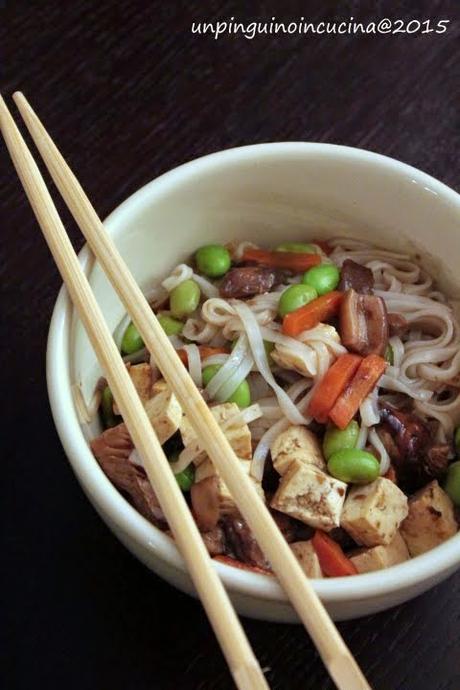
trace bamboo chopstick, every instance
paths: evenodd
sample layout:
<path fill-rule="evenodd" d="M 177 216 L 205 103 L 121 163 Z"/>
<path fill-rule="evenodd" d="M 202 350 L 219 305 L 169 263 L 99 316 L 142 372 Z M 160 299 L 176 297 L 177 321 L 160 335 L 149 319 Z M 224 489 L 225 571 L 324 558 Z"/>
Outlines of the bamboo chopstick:
<path fill-rule="evenodd" d="M 204 448 L 228 487 L 236 504 L 251 528 L 259 544 L 313 640 L 331 676 L 340 690 L 369 690 L 369 685 L 290 549 L 256 491 L 250 479 L 244 474 L 232 449 L 157 320 L 138 286 L 77 180 L 23 95 L 16 92 L 14 99 L 33 139 L 55 183 L 103 269 L 128 311 L 159 368 L 178 398 Z"/>
<path fill-rule="evenodd" d="M 133 440 L 143 459 L 147 472 L 208 616 L 218 638 L 236 684 L 242 690 L 267 690 L 268 686 L 226 592 L 213 566 L 200 534 L 170 468 L 164 453 L 115 344 L 42 177 L 3 100 L 0 95 L 0 126 L 12 159 L 40 226 L 76 309 L 83 323 Z"/>

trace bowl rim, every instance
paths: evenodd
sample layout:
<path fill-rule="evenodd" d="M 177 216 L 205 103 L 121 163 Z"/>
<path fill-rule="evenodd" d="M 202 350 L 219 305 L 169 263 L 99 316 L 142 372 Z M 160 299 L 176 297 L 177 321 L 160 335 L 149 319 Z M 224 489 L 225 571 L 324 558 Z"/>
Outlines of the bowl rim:
<path fill-rule="evenodd" d="M 69 461 L 83 488 L 99 512 L 110 517 L 117 529 L 170 566 L 187 574 L 185 565 L 172 540 L 135 510 L 110 482 L 91 453 L 75 411 L 70 386 L 62 384 L 63 371 L 68 379 L 70 358 L 68 338 L 72 307 L 66 288 L 62 285 L 53 310 L 48 336 L 46 362 L 48 394 L 55 426 Z M 278 142 L 236 147 L 209 154 L 180 165 L 147 183 L 115 208 L 103 222 L 110 233 L 115 233 L 122 227 L 127 216 L 166 193 L 178 183 L 201 172 L 213 170 L 224 164 L 281 156 L 306 157 L 319 154 L 325 158 L 346 160 L 350 162 L 367 161 L 384 171 L 401 175 L 446 200 L 460 212 L 460 195 L 446 185 L 426 173 L 395 159 L 362 149 L 334 144 L 302 142 Z M 422 555 L 386 570 L 357 575 L 350 578 L 327 578 L 313 580 L 313 587 L 322 599 L 331 602 L 380 598 L 387 594 L 411 588 L 460 565 L 460 531 L 456 536 Z M 274 577 L 236 568 L 215 560 L 216 571 L 230 591 L 255 598 L 283 603 L 287 602 L 287 597 Z M 86 243 L 78 256 L 83 267 L 89 268 L 92 258 Z"/>

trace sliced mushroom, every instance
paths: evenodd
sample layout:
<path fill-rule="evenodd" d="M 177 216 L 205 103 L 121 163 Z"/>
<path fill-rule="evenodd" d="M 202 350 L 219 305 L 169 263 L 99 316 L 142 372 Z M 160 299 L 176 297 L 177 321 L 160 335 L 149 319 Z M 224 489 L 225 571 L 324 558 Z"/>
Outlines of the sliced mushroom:
<path fill-rule="evenodd" d="M 391 336 L 401 336 L 405 334 L 409 328 L 409 324 L 407 320 L 401 315 L 396 313 L 388 313 L 389 332 Z"/>
<path fill-rule="evenodd" d="M 405 490 L 414 491 L 435 478 L 440 479 L 446 472 L 449 461 L 453 455 L 453 450 L 450 444 L 437 444 L 432 442 L 433 434 L 428 423 L 412 412 L 399 410 L 387 403 L 381 407 L 381 424 L 378 433 L 390 456 L 395 468 L 399 485 Z"/>
<path fill-rule="evenodd" d="M 265 569 L 271 569 L 255 539 L 246 521 L 238 514 L 233 515 L 225 516 L 223 523 L 228 546 L 236 557 L 236 558 L 245 563 Z"/>
<path fill-rule="evenodd" d="M 346 292 L 341 305 L 340 314 L 340 333 L 343 345 L 349 350 L 364 356 L 371 354 L 383 355 L 387 346 L 389 334 L 387 312 L 384 301 L 379 297 L 375 296 L 358 294 L 353 288 Z"/>
<path fill-rule="evenodd" d="M 343 263 L 341 271 L 341 280 L 337 289 L 344 292 L 350 289 L 352 289 L 361 294 L 371 294 L 374 286 L 374 279 L 372 271 L 368 268 L 357 263 L 350 259 L 346 259 Z"/>
<path fill-rule="evenodd" d="M 218 482 L 217 476 L 210 476 L 197 483 L 193 484 L 191 488 L 191 499 L 194 517 L 198 526 L 201 531 L 206 532 L 214 529 L 218 523 L 219 517 L 219 505 Z"/>
<path fill-rule="evenodd" d="M 220 295 L 226 298 L 246 298 L 269 291 L 277 284 L 282 282 L 286 274 L 280 270 L 266 267 L 254 266 L 245 266 L 231 269 L 223 279 L 220 288 Z"/>

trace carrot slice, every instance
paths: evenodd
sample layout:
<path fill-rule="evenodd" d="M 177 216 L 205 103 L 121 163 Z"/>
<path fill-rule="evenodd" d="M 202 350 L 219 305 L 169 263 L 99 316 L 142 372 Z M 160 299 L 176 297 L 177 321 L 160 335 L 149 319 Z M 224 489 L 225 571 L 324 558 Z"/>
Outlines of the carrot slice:
<path fill-rule="evenodd" d="M 329 417 L 334 424 L 341 429 L 345 428 L 353 418 L 357 412 L 361 403 L 373 389 L 379 379 L 386 369 L 387 363 L 383 358 L 377 355 L 371 354 L 362 361 L 353 378 L 344 391 L 337 400 L 329 414 Z"/>
<path fill-rule="evenodd" d="M 321 530 L 316 530 L 312 540 L 313 547 L 318 557 L 321 569 L 326 576 L 333 577 L 347 576 L 358 574 L 358 571 L 352 561 L 347 557 L 338 543 Z"/>
<path fill-rule="evenodd" d="M 220 354 L 228 354 L 228 350 L 222 347 L 199 346 L 199 350 L 201 361 L 213 355 Z M 176 351 L 185 367 L 188 365 L 188 358 L 187 353 L 184 349 L 180 349 Z"/>
<path fill-rule="evenodd" d="M 311 399 L 308 409 L 309 414 L 316 419 L 316 421 L 322 423 L 326 422 L 329 413 L 340 395 L 344 390 L 353 377 L 362 361 L 362 357 L 358 355 L 348 353 L 340 356 L 328 370 L 317 387 Z"/>
<path fill-rule="evenodd" d="M 337 313 L 343 297 L 343 293 L 338 291 L 332 291 L 314 300 L 294 311 L 286 315 L 283 320 L 282 329 L 283 333 L 292 337 L 296 337 L 301 332 L 312 328 L 322 321 L 325 321 L 331 318 Z"/>
<path fill-rule="evenodd" d="M 321 263 L 321 257 L 317 254 L 277 251 L 270 251 L 253 248 L 247 248 L 242 255 L 242 261 L 251 261 L 271 267 L 290 270 L 296 273 L 301 273 Z"/>

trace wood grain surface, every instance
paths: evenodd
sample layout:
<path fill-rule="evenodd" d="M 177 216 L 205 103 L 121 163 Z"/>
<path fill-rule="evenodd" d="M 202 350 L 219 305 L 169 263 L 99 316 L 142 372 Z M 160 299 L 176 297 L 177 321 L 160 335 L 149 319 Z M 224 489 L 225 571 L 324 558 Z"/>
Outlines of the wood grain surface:
<path fill-rule="evenodd" d="M 178 164 L 216 150 L 249 143 L 282 140 L 324 141 L 362 147 L 398 158 L 424 170 L 458 190 L 460 186 L 459 59 L 459 4 L 455 0 L 388 3 L 351 1 L 339 11 L 335 2 L 129 2 L 12 2 L 0 2 L 0 86 L 6 98 L 16 89 L 23 90 L 66 156 L 102 217 L 144 183 Z M 3 405 L 1 527 L 2 656 L 0 685 L 9 690 L 40 688 L 77 690 L 228 690 L 233 685 L 200 605 L 153 576 L 116 541 L 87 501 L 72 474 L 56 434 L 47 402 L 45 371 L 46 335 L 60 281 L 4 149 L 0 153 L 2 328 L 2 379 Z M 430 592 L 392 611 L 340 625 L 340 630 L 376 690 L 458 690 L 460 686 L 460 574 Z M 253 40 L 239 36 L 193 36 L 192 21 L 268 20 L 275 15 L 279 21 L 350 19 L 450 19 L 444 34 L 255 36 Z M 247 620 L 243 622 L 273 690 L 331 690 L 331 684 L 302 628 Z M 83 241 L 69 219 L 68 226 L 78 248 Z"/>

